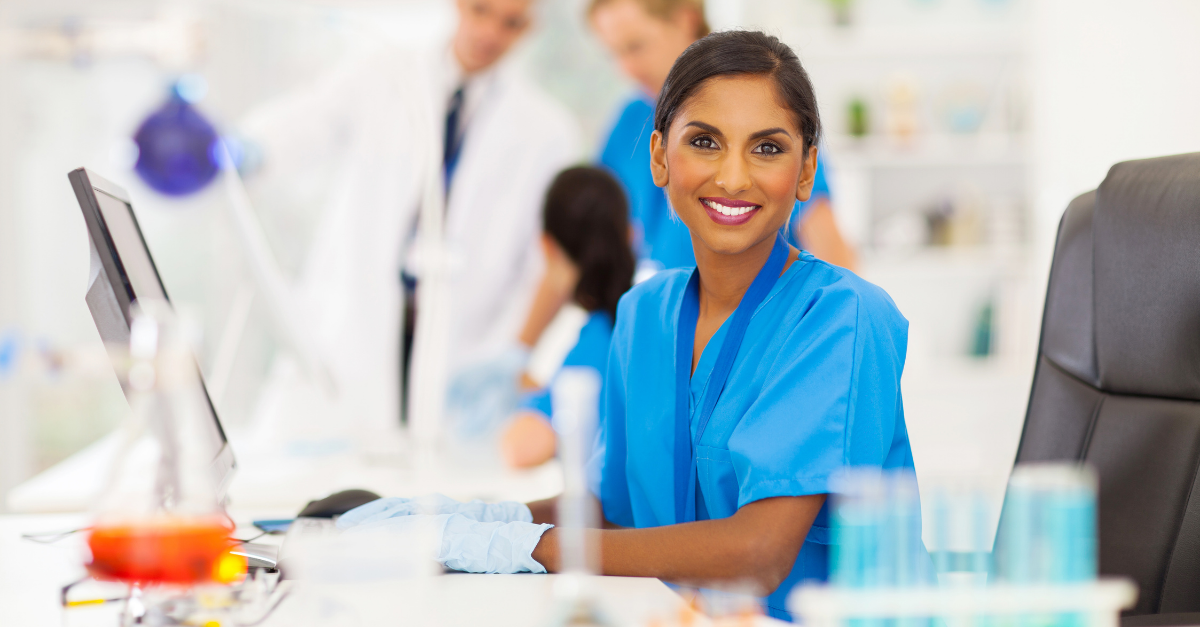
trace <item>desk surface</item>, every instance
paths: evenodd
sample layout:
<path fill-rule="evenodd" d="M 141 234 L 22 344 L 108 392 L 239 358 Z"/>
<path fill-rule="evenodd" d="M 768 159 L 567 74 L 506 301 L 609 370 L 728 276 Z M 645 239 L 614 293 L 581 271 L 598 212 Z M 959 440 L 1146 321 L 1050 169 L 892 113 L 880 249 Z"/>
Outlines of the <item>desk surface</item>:
<path fill-rule="evenodd" d="M 261 513 L 270 512 L 291 515 L 310 500 L 346 488 L 366 488 L 385 496 L 410 496 L 438 492 L 462 500 L 481 499 L 489 501 L 512 500 L 524 502 L 550 497 L 562 492 L 562 470 L 556 460 L 528 470 L 512 470 L 496 464 L 473 465 L 461 456 L 444 455 L 437 467 L 418 472 L 406 442 L 397 433 L 368 443 L 336 440 L 303 446 L 296 442 L 289 444 L 235 439 L 231 441 L 238 465 L 228 493 L 232 506 Z M 6 497 L 9 509 L 18 513 L 80 512 L 91 507 L 118 452 L 117 435 L 112 434 L 14 488 Z"/>
<path fill-rule="evenodd" d="M 455 574 L 425 579 L 314 586 L 298 585 L 263 625 L 267 627 L 316 624 L 352 627 L 401 623 L 440 626 L 487 625 L 491 627 L 546 625 L 556 608 L 554 590 L 558 575 L 477 575 Z M 83 576 L 83 536 L 78 534 L 48 546 L 20 539 L 21 533 L 40 533 L 75 529 L 87 524 L 89 517 L 82 514 L 0 516 L 0 625 L 70 625 L 74 627 L 115 624 L 117 604 L 64 611 L 59 604 L 60 587 Z M 616 625 L 673 624 L 684 601 L 659 580 L 646 578 L 600 577 L 592 579 L 597 595 Z M 755 625 L 784 625 L 761 616 Z M 313 615 L 327 611 L 327 620 L 314 622 Z M 700 619 L 698 626 L 709 623 Z"/>

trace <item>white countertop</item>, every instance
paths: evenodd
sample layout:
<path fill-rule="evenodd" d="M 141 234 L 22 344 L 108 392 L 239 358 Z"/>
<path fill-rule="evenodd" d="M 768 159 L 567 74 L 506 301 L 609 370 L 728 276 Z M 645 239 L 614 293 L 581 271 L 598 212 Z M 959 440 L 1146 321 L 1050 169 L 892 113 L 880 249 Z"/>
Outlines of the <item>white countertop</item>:
<path fill-rule="evenodd" d="M 558 607 L 554 589 L 560 575 L 483 575 L 451 574 L 417 579 L 315 585 L 300 581 L 262 625 L 266 627 L 313 625 L 340 627 L 364 627 L 389 624 L 416 624 L 433 627 L 479 625 L 492 627 L 546 625 Z M 116 624 L 120 603 L 63 610 L 58 599 L 62 586 L 83 577 L 83 534 L 76 534 L 48 546 L 21 539 L 21 533 L 40 533 L 73 529 L 86 525 L 90 517 L 84 514 L 0 515 L 0 625 L 81 627 Z M 661 581 L 649 578 L 598 577 L 588 578 L 600 605 L 616 625 L 677 625 L 684 601 Z M 782 624 L 763 617 L 748 622 L 761 627 Z M 705 617 L 698 617 L 695 626 L 711 624 Z M 252 530 L 240 529 L 239 536 L 248 537 Z"/>

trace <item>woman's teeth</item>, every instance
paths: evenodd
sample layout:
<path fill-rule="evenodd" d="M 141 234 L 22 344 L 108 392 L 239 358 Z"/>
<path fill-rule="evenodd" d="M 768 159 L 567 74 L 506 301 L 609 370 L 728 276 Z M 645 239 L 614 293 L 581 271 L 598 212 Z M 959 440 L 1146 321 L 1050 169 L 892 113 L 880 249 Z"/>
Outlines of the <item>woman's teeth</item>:
<path fill-rule="evenodd" d="M 728 207 L 710 200 L 701 200 L 708 207 L 715 210 L 724 215 L 729 216 L 735 216 L 742 215 L 760 207 L 757 206 L 735 207 Z"/>

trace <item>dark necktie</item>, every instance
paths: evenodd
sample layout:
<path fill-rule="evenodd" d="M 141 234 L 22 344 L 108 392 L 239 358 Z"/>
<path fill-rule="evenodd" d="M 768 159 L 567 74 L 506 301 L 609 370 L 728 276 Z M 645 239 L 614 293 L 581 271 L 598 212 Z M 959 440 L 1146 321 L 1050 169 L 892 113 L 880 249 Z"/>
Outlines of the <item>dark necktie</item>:
<path fill-rule="evenodd" d="M 459 87 L 451 97 L 445 121 L 444 148 L 443 156 L 444 176 L 444 182 L 447 192 L 450 187 L 450 183 L 457 165 L 462 145 L 462 139 L 459 135 L 459 128 L 460 118 L 464 101 L 464 87 Z"/>

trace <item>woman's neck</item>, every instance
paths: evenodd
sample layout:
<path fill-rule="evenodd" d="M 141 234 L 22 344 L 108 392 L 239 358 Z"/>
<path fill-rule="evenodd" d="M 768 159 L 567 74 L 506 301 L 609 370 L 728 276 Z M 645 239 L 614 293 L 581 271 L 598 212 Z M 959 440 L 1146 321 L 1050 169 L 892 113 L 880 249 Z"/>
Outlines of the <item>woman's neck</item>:
<path fill-rule="evenodd" d="M 702 245 L 695 247 L 697 267 L 700 276 L 699 285 L 699 308 L 701 317 L 717 316 L 723 318 L 735 311 L 744 294 L 768 260 L 775 242 L 775 238 L 769 238 L 738 254 L 725 254 L 713 252 Z"/>

